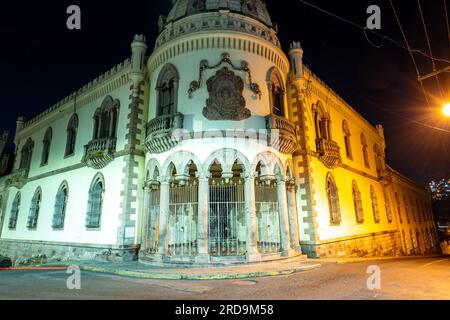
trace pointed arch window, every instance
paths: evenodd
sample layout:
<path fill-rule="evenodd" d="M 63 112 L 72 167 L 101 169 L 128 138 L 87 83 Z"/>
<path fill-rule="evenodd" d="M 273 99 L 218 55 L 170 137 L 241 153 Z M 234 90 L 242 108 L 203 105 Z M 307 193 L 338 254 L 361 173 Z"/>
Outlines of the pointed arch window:
<path fill-rule="evenodd" d="M 10 217 L 9 222 L 9 226 L 8 224 L 9 229 L 16 229 L 19 212 L 20 210 L 21 196 L 20 192 L 18 192 L 13 202 L 11 209 Z"/>
<path fill-rule="evenodd" d="M 346 120 L 343 121 L 343 126 L 342 131 L 343 129 L 344 139 L 345 145 L 346 155 L 348 159 L 353 160 L 352 148 L 351 143 L 351 133 L 348 124 Z"/>
<path fill-rule="evenodd" d="M 330 119 L 325 113 L 323 105 L 320 101 L 314 106 L 313 111 L 313 115 L 315 124 L 316 138 L 318 140 L 331 140 L 330 127 Z"/>
<path fill-rule="evenodd" d="M 71 118 L 68 124 L 67 131 L 67 138 L 65 156 L 70 156 L 74 154 L 75 152 L 77 134 L 78 126 L 78 115 L 74 114 Z"/>
<path fill-rule="evenodd" d="M 377 144 L 375 144 L 374 147 L 375 161 L 377 174 L 379 178 L 382 175 L 383 171 L 383 155 L 380 146 Z"/>
<path fill-rule="evenodd" d="M 31 165 L 32 156 L 34 147 L 34 142 L 29 138 L 23 147 L 21 151 L 21 156 L 20 169 L 22 169 L 29 170 Z"/>
<path fill-rule="evenodd" d="M 365 167 L 368 168 L 370 168 L 370 165 L 368 153 L 368 145 L 366 137 L 364 134 L 361 134 L 361 142 L 363 155 Z"/>
<path fill-rule="evenodd" d="M 372 208 L 374 220 L 375 223 L 378 224 L 380 223 L 380 215 L 378 203 L 378 199 L 374 188 L 375 187 L 371 186 L 370 189 L 371 194 Z"/>
<path fill-rule="evenodd" d="M 86 228 L 91 229 L 96 229 L 100 228 L 101 222 L 101 216 L 103 207 L 104 187 L 104 180 L 102 176 L 97 176 L 93 181 L 89 191 L 88 200 L 88 207 L 86 219 Z"/>
<path fill-rule="evenodd" d="M 119 100 L 113 100 L 112 96 L 107 96 L 104 100 L 101 106 L 96 111 L 94 115 L 94 123 L 93 140 L 102 139 L 112 138 L 116 138 L 117 134 L 117 127 L 120 104 Z"/>
<path fill-rule="evenodd" d="M 52 141 L 52 129 L 53 128 L 49 127 L 46 132 L 43 141 L 43 149 L 42 153 L 41 166 L 44 166 L 48 164 L 50 154 L 50 150 Z"/>
<path fill-rule="evenodd" d="M 171 64 L 166 64 L 161 71 L 157 83 L 157 98 L 158 100 L 157 117 L 165 116 L 173 114 L 177 112 L 177 105 L 178 89 L 179 77 L 177 69 Z"/>
<path fill-rule="evenodd" d="M 352 192 L 354 205 L 356 218 L 357 223 L 360 224 L 364 223 L 364 214 L 361 193 L 355 181 L 354 180 L 352 187 Z"/>
<path fill-rule="evenodd" d="M 397 211 L 399 216 L 399 219 L 400 223 L 403 223 L 403 220 L 401 212 L 401 206 L 399 196 L 397 192 L 395 195 L 395 199 L 397 207 Z"/>
<path fill-rule="evenodd" d="M 389 196 L 387 192 L 385 191 L 384 190 L 385 194 L 385 203 L 387 219 L 388 223 L 392 223 L 393 222 L 393 218 L 391 206 L 391 201 Z"/>
<path fill-rule="evenodd" d="M 59 189 L 57 193 L 55 202 L 54 211 L 52 222 L 52 228 L 55 229 L 60 230 L 64 228 L 65 217 L 68 197 L 68 188 L 66 183 L 64 182 Z"/>
<path fill-rule="evenodd" d="M 280 73 L 276 68 L 272 68 L 269 75 L 269 91 L 270 95 L 271 113 L 277 116 L 284 117 L 285 115 L 285 105 L 284 101 L 285 91 L 284 87 L 283 80 Z"/>
<path fill-rule="evenodd" d="M 330 224 L 333 225 L 338 225 L 341 223 L 342 219 L 341 215 L 339 198 L 338 191 L 335 181 L 332 175 L 330 173 L 327 178 L 326 184 L 326 188 L 328 203 L 330 219 Z"/>
<path fill-rule="evenodd" d="M 37 228 L 37 226 L 39 215 L 40 209 L 41 207 L 42 193 L 40 188 L 38 188 L 35 193 L 32 199 L 31 203 L 30 208 L 27 225 L 27 228 L 32 230 Z"/>

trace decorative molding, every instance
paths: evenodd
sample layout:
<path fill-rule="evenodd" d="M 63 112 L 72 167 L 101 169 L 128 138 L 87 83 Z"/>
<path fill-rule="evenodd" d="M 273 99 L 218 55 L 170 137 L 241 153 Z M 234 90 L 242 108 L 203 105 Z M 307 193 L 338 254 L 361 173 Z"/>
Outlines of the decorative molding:
<path fill-rule="evenodd" d="M 216 75 L 210 78 L 207 82 L 209 97 L 206 102 L 206 106 L 203 110 L 203 115 L 209 120 L 224 120 L 241 121 L 251 117 L 251 111 L 245 107 L 246 105 L 245 99 L 243 96 L 244 84 L 242 79 L 226 67 L 224 67 L 216 73 Z"/>
<path fill-rule="evenodd" d="M 189 98 L 193 98 L 193 93 L 198 90 L 202 86 L 203 82 L 203 75 L 205 70 L 217 69 L 220 66 L 225 63 L 229 65 L 234 71 L 240 71 L 248 73 L 249 84 L 250 90 L 261 99 L 262 93 L 258 84 L 253 82 L 252 77 L 251 71 L 247 62 L 242 60 L 240 67 L 235 66 L 231 60 L 230 54 L 225 52 L 221 56 L 221 60 L 216 64 L 211 66 L 207 60 L 201 60 L 199 68 L 199 77 L 198 81 L 192 81 L 188 90 Z"/>

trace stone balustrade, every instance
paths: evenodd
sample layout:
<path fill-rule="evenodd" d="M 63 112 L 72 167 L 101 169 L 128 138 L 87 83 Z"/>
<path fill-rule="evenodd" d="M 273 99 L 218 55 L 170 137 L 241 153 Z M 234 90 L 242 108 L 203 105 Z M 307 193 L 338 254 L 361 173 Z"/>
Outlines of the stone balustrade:
<path fill-rule="evenodd" d="M 287 154 L 293 154 L 298 147 L 297 133 L 296 126 L 284 117 L 277 116 L 272 114 L 266 117 L 266 128 L 268 131 L 268 139 L 270 146 L 278 150 L 282 153 Z"/>
<path fill-rule="evenodd" d="M 319 160 L 323 163 L 329 168 L 335 168 L 342 164 L 342 159 L 340 153 L 340 148 L 337 142 L 330 140 L 324 139 L 316 140 L 317 147 L 317 151 L 319 154 Z"/>
<path fill-rule="evenodd" d="M 84 156 L 82 162 L 89 167 L 96 169 L 101 169 L 105 167 L 114 160 L 115 153 L 116 149 L 117 139 L 110 137 L 108 138 L 103 138 L 92 140 L 89 144 L 85 146 L 85 151 Z"/>
<path fill-rule="evenodd" d="M 184 115 L 180 113 L 175 113 L 175 114 L 163 116 L 154 119 L 149 122 L 146 127 L 146 137 L 145 142 L 146 146 L 150 153 L 155 154 L 163 153 L 172 149 L 179 143 L 179 139 L 172 134 L 177 130 L 183 129 L 184 125 Z"/>

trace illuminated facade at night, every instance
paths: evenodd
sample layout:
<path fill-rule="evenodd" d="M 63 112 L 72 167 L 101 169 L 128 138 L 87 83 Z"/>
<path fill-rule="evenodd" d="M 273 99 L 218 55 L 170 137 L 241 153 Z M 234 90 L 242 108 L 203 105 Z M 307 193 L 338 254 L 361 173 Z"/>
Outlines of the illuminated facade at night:
<path fill-rule="evenodd" d="M 18 119 L 15 139 L 16 157 L 13 173 L 1 180 L 0 253 L 20 262 L 40 254 L 50 260 L 89 259 L 125 260 L 138 256 L 144 262 L 176 262 L 205 264 L 224 261 L 251 262 L 304 255 L 313 256 L 386 256 L 433 253 L 438 247 L 428 192 L 388 167 L 385 162 L 386 143 L 382 126 L 373 127 L 303 64 L 303 50 L 299 43 L 292 43 L 287 56 L 282 50 L 275 27 L 262 1 L 174 0 L 170 13 L 159 21 L 160 32 L 153 51 L 148 50 L 145 38 L 139 35 L 134 38 L 131 58 L 82 88 L 31 121 Z"/>

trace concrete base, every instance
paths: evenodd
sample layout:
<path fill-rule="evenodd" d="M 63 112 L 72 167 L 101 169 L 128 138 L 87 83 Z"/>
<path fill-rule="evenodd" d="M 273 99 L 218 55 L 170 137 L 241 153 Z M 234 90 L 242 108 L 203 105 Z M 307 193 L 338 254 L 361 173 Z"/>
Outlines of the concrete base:
<path fill-rule="evenodd" d="M 198 264 L 210 264 L 211 262 L 211 256 L 209 255 L 197 255 L 199 256 L 195 257 L 195 263 Z"/>
<path fill-rule="evenodd" d="M 246 259 L 247 262 L 252 263 L 257 262 L 261 262 L 262 260 L 262 255 L 259 253 L 255 253 L 251 254 L 247 254 Z"/>
<path fill-rule="evenodd" d="M 290 249 L 282 251 L 282 256 L 286 258 L 294 257 L 295 256 L 299 255 L 296 250 L 292 249 Z"/>

